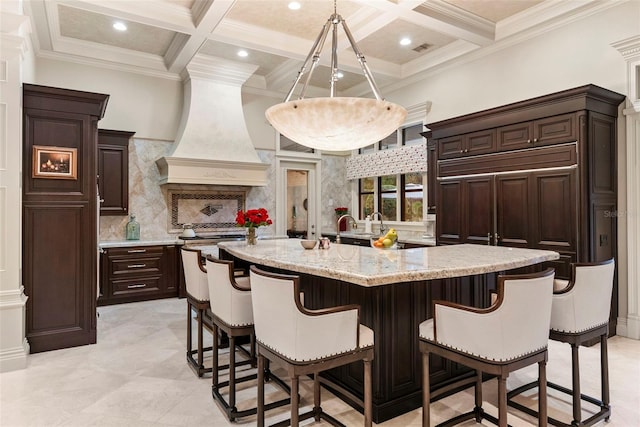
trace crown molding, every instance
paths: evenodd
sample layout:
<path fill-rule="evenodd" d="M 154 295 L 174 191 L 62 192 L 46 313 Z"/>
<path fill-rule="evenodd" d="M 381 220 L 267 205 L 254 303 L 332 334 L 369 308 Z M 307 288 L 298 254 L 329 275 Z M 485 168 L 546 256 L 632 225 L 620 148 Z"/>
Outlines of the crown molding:
<path fill-rule="evenodd" d="M 116 63 L 95 58 L 90 58 L 80 57 L 72 54 L 61 52 L 54 52 L 46 50 L 37 50 L 35 53 L 37 58 L 47 59 L 72 63 L 117 71 L 131 73 L 170 80 L 181 81 L 182 79 L 179 74 L 161 70 L 156 70 L 145 67 L 120 63 Z"/>

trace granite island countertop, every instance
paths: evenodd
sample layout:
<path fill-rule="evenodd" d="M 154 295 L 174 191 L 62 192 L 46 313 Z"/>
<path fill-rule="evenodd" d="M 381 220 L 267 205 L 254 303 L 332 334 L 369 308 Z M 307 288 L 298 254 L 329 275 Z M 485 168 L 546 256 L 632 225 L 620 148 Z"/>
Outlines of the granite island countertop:
<path fill-rule="evenodd" d="M 250 246 L 243 242 L 219 242 L 218 247 L 243 260 L 261 265 L 302 273 L 344 281 L 367 287 L 402 282 L 466 276 L 503 271 L 557 259 L 560 254 L 552 251 L 468 244 L 393 250 L 385 250 L 362 246 L 332 243 L 328 250 L 318 249 L 305 250 L 297 239 L 284 239 L 286 240 L 258 241 L 257 245 Z"/>

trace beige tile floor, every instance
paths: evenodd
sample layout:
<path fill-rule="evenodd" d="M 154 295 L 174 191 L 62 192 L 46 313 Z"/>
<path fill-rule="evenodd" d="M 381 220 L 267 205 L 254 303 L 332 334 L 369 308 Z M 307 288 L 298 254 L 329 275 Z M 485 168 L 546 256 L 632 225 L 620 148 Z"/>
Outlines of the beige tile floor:
<path fill-rule="evenodd" d="M 184 357 L 185 346 L 186 300 L 168 299 L 99 308 L 98 344 L 30 355 L 27 369 L 0 374 L 0 426 L 207 426 L 231 426 L 211 398 L 209 375 L 199 380 L 188 367 Z M 609 341 L 612 417 L 607 426 L 616 427 L 640 426 L 640 341 L 613 336 Z M 570 350 L 568 345 L 550 342 L 549 353 L 548 378 L 564 385 L 570 385 Z M 473 399 L 470 390 L 432 403 L 432 422 L 439 422 L 471 407 Z M 581 360 L 583 392 L 599 395 L 598 365 L 599 348 L 581 348 Z M 323 408 L 349 426 L 362 426 L 362 415 L 327 392 L 323 390 Z M 421 408 L 381 424 L 386 427 L 421 426 Z M 566 420 L 571 411 L 564 396 L 556 394 L 549 402 L 549 412 Z M 537 371 L 533 366 L 511 375 L 508 382 L 509 389 L 534 379 Z M 485 410 L 495 414 L 496 390 L 495 380 L 484 383 Z M 515 426 L 536 424 L 538 421 L 509 408 L 509 423 Z M 308 406 L 311 398 L 311 382 L 305 379 L 301 386 L 303 404 Z M 273 422 L 288 417 L 286 407 L 270 411 L 268 421 Z M 249 382 L 238 398 L 254 400 L 255 390 Z M 237 425 L 255 425 L 255 416 L 238 420 Z"/>

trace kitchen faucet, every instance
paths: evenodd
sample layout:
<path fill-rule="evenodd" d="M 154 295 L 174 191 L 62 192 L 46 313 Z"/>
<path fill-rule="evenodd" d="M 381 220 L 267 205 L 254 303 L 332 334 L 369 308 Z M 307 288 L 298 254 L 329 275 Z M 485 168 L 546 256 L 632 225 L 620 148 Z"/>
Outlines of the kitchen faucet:
<path fill-rule="evenodd" d="M 377 211 L 370 214 L 370 218 L 373 220 L 374 219 L 374 215 L 378 215 L 380 222 L 380 235 L 382 235 L 385 233 L 386 229 L 384 226 L 383 221 L 383 217 L 381 213 L 382 212 Z"/>
<path fill-rule="evenodd" d="M 353 217 L 349 214 L 345 214 L 341 216 L 340 216 L 337 221 L 337 228 L 336 226 L 337 231 L 336 238 L 336 243 L 341 243 L 340 238 L 340 224 L 342 220 L 346 218 L 351 218 L 352 220 L 352 224 L 351 222 L 352 229 L 357 229 L 357 224 L 355 218 Z"/>

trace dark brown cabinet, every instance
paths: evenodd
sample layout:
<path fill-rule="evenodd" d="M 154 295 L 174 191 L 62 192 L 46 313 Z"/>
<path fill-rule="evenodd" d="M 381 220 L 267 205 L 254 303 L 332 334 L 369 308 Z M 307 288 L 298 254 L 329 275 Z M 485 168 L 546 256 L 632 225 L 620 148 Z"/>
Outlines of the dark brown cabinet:
<path fill-rule="evenodd" d="M 496 151 L 496 133 L 495 129 L 487 130 L 444 138 L 438 141 L 438 158 L 441 159 L 490 153 Z"/>
<path fill-rule="evenodd" d="M 571 142 L 577 141 L 577 114 L 571 113 L 541 119 L 528 122 L 523 122 L 501 127 L 497 129 L 497 151 L 504 151 L 520 149 L 524 149 L 548 145 Z"/>
<path fill-rule="evenodd" d="M 23 84 L 23 117 L 22 252 L 22 279 L 27 297 L 25 325 L 31 353 L 96 343 L 97 233 L 96 151 L 98 120 L 103 117 L 109 95 L 76 91 L 28 84 Z M 52 162 L 58 169 L 44 166 Z"/>
<path fill-rule="evenodd" d="M 479 243 L 558 251 L 560 259 L 544 265 L 556 268 L 556 277 L 569 278 L 569 263 L 600 261 L 616 256 L 616 229 L 615 216 L 606 213 L 616 211 L 616 121 L 619 105 L 624 99 L 623 95 L 592 85 L 588 85 L 427 125 L 430 131 L 422 133 L 437 147 L 436 176 L 436 238 L 438 244 Z M 489 135 L 494 133 L 496 142 L 493 152 L 474 153 L 467 149 L 471 136 Z M 614 332 L 617 313 L 617 284 L 615 282 L 610 327 Z"/>
<path fill-rule="evenodd" d="M 102 251 L 100 261 L 100 293 L 98 301 L 99 306 L 121 303 L 172 297 L 178 296 L 178 266 L 177 262 L 178 252 L 174 245 L 166 246 L 142 246 L 107 248 Z"/>
<path fill-rule="evenodd" d="M 128 215 L 128 146 L 130 138 L 136 133 L 134 132 L 98 129 L 98 190 L 100 198 L 100 215 Z"/>

